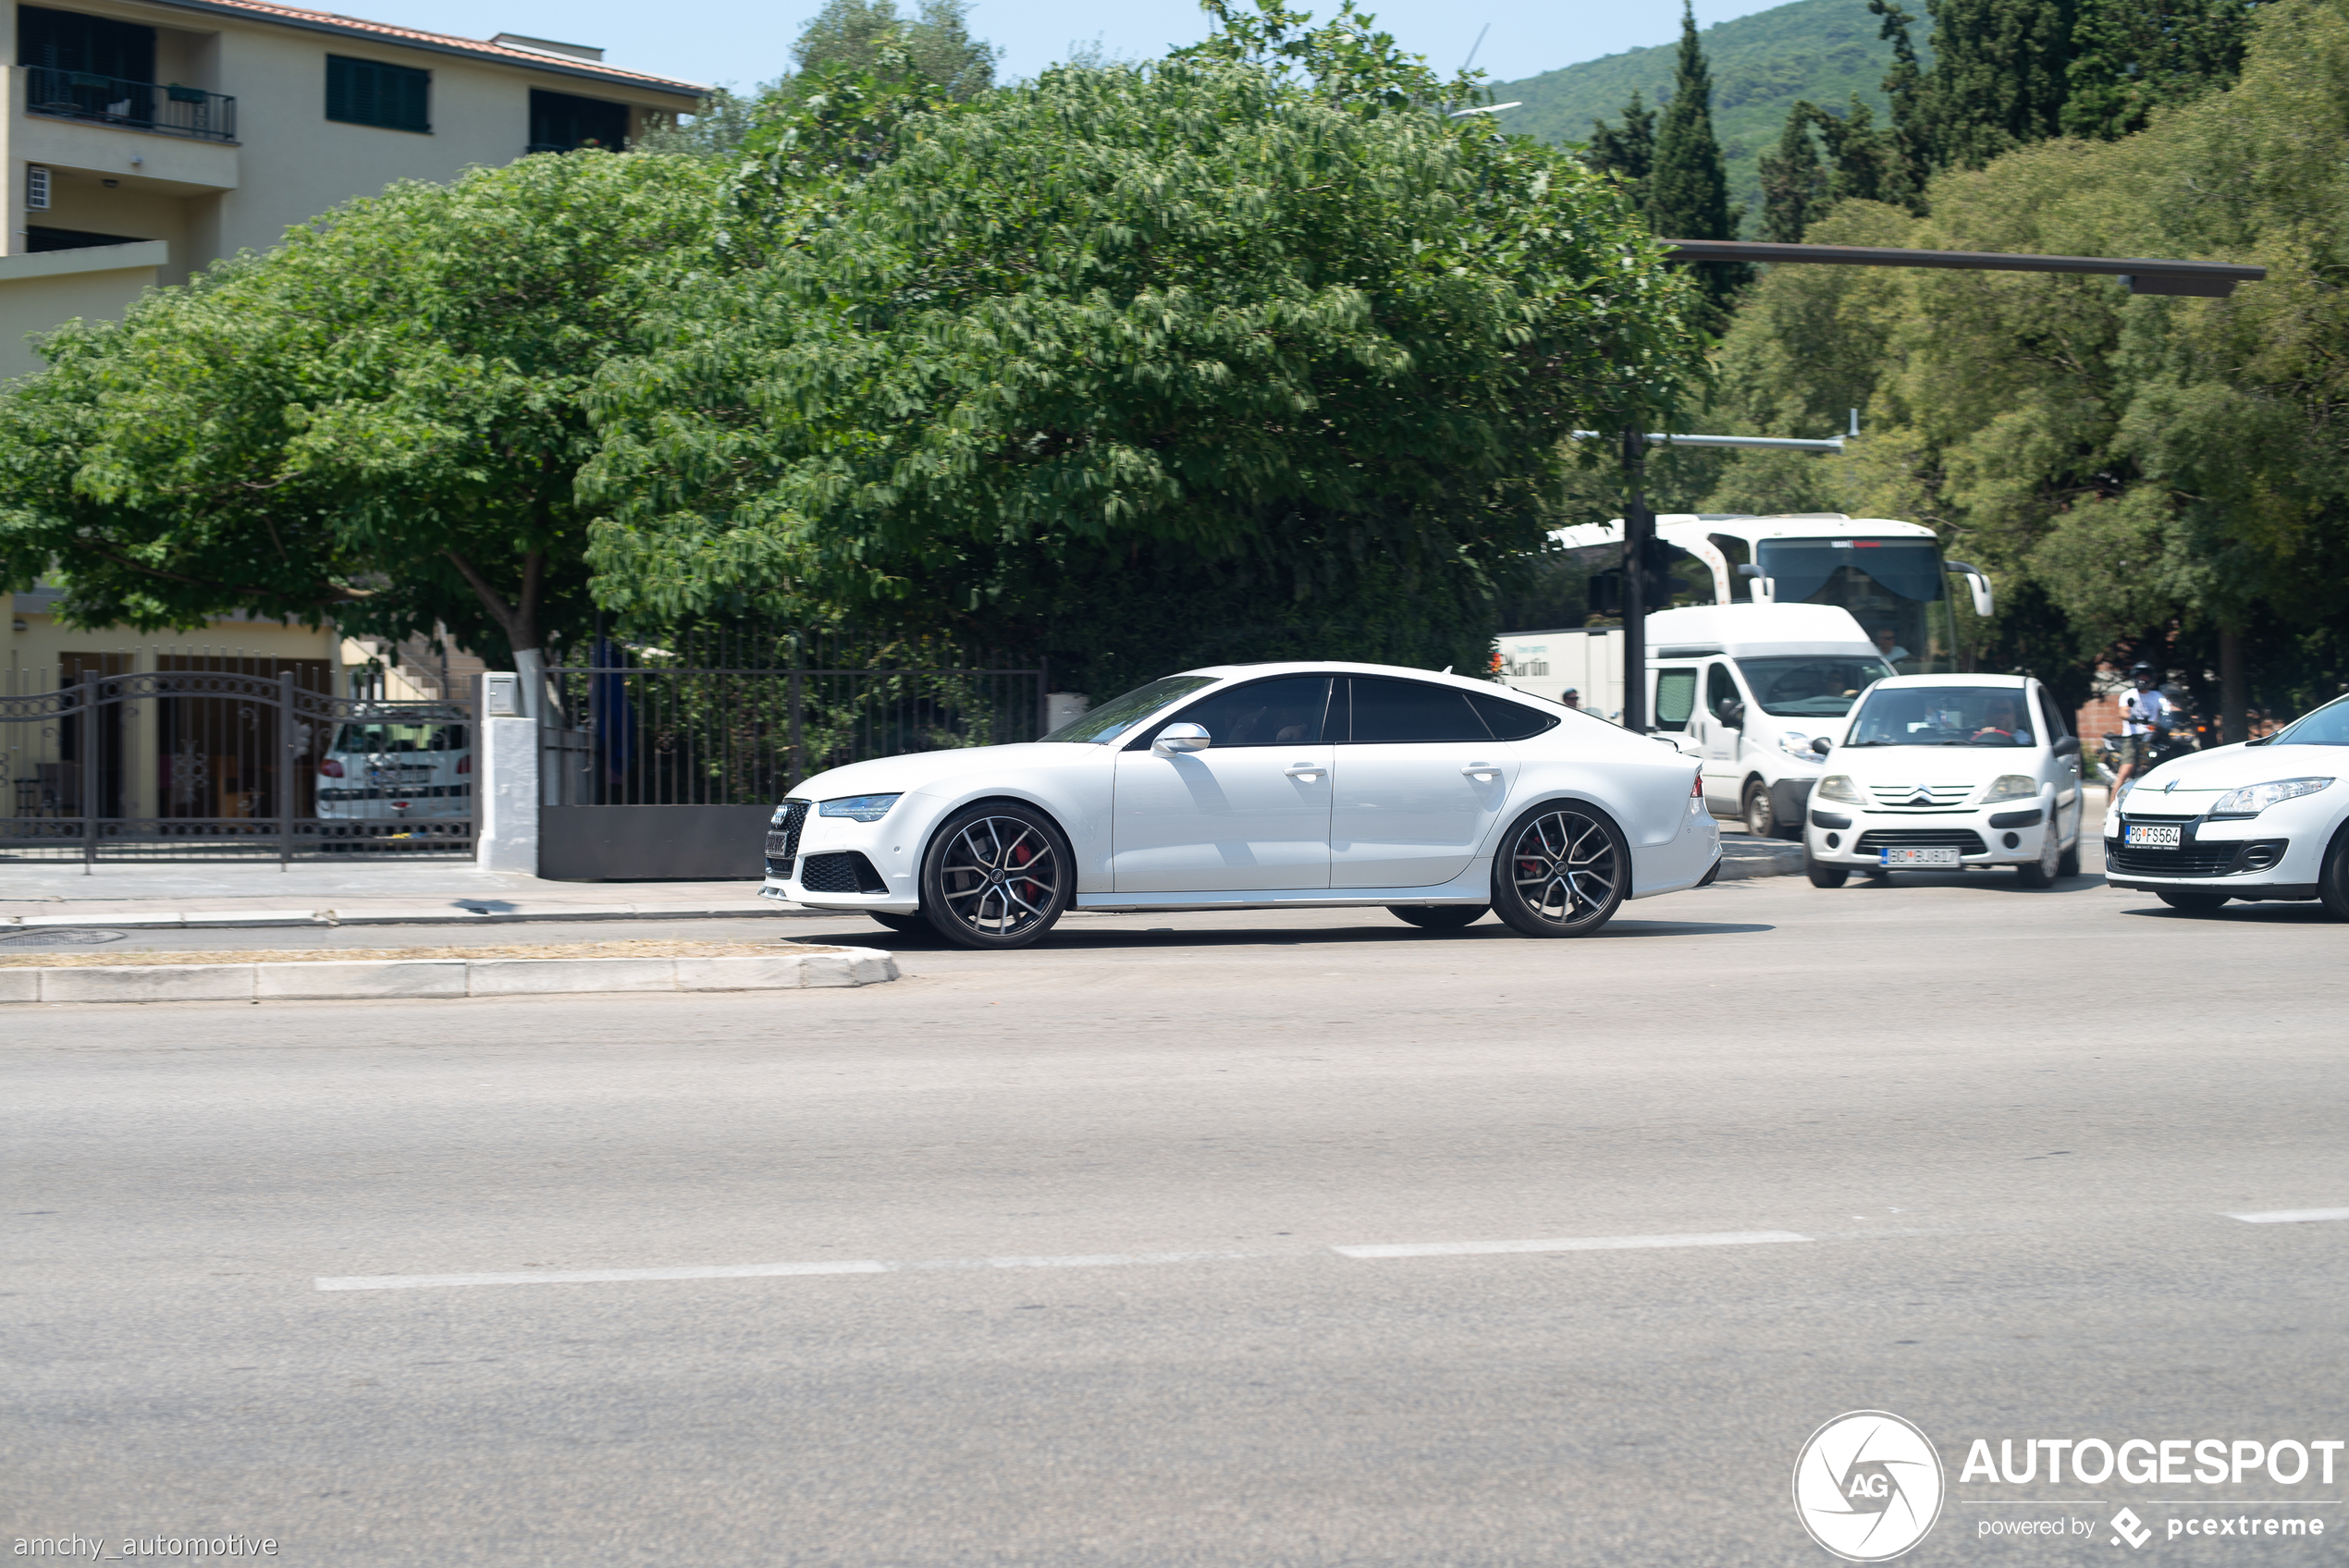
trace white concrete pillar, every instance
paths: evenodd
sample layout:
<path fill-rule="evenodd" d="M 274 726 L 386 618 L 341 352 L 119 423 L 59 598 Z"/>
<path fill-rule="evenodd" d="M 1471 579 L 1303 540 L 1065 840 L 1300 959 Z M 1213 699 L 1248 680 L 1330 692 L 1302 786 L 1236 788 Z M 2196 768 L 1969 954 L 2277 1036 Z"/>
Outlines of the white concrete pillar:
<path fill-rule="evenodd" d="M 475 807 L 477 836 L 477 864 L 483 871 L 534 876 L 538 875 L 539 778 L 539 725 L 527 717 L 501 717 L 491 713 L 478 718 L 475 754 Z"/>

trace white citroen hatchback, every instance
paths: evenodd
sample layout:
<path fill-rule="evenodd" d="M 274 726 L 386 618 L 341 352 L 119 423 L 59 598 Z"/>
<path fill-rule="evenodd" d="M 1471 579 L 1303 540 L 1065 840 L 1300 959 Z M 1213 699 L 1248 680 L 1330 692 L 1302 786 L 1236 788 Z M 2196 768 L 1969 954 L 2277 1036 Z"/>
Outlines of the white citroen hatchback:
<path fill-rule="evenodd" d="M 2078 745 L 2041 683 L 2028 677 L 1974 674 L 1894 677 L 1871 685 L 1856 706 L 1844 738 L 1826 754 L 1822 778 L 1811 795 L 1805 832 L 1809 876 L 1815 887 L 1841 887 L 1854 870 L 1878 879 L 1896 870 L 2011 866 L 2026 887 L 2044 887 L 2078 872 L 2082 810 Z"/>
<path fill-rule="evenodd" d="M 1065 911 L 1384 906 L 1414 926 L 1463 927 L 1491 910 L 1525 935 L 1574 937 L 1601 928 L 1624 900 L 1695 887 L 1716 876 L 1721 850 L 1692 758 L 1596 717 L 1474 680 L 1377 665 L 1285 663 L 1206 668 L 1150 682 L 1031 743 L 924 753 L 852 765 L 812 777 L 773 814 L 764 895 L 824 909 L 863 912 L 894 930 L 924 926 L 969 948 L 1015 948 L 1039 938 Z"/>
<path fill-rule="evenodd" d="M 2106 823 L 2107 883 L 2153 892 L 2170 906 L 2193 914 L 2216 912 L 2229 900 L 2319 900 L 2335 918 L 2349 919 L 2349 696 L 2318 708 L 2267 739 L 2174 758 L 2135 779 Z"/>

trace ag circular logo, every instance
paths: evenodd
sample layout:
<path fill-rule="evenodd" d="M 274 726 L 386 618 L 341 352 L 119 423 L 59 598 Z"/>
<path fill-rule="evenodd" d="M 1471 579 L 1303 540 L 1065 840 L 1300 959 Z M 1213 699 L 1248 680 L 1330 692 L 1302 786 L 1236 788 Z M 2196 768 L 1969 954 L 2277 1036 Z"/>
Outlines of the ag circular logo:
<path fill-rule="evenodd" d="M 1798 1458 L 1793 1479 L 1793 1501 L 1805 1526 L 1817 1543 L 1835 1556 L 1855 1562 L 1876 1562 L 1898 1557 L 1925 1537 L 1937 1518 L 1944 1494 L 1944 1475 L 1937 1451 L 1922 1431 L 1901 1417 L 1881 1411 L 1849 1412 L 1822 1426 L 1805 1443 Z"/>

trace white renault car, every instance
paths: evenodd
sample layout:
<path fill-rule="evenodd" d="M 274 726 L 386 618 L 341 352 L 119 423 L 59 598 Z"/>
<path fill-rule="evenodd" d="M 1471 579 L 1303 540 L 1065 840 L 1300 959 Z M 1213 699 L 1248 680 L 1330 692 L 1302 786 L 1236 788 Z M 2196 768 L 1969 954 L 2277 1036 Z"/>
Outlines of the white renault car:
<path fill-rule="evenodd" d="M 968 948 L 1015 948 L 1039 938 L 1064 912 L 1384 906 L 1411 925 L 1437 930 L 1465 926 L 1490 910 L 1525 935 L 1574 937 L 1601 928 L 1623 901 L 1709 883 L 1719 868 L 1719 833 L 1701 797 L 1696 765 L 1673 748 L 1590 716 L 1466 678 L 1368 664 L 1282 663 L 1211 668 L 1161 679 L 1092 710 L 1034 743 L 920 753 L 853 765 L 811 777 L 772 815 L 764 895 L 828 910 L 860 911 L 900 932 L 925 926 Z"/>
<path fill-rule="evenodd" d="M 2230 900 L 2319 900 L 2335 918 L 2349 919 L 2349 696 L 2315 710 L 2269 738 L 2174 758 L 2134 780 L 2105 824 L 2108 884 L 2152 892 L 2171 906 L 2192 914 L 2214 912 Z"/>
<path fill-rule="evenodd" d="M 1860 700 L 1841 741 L 1826 753 L 1823 776 L 1811 796 L 1805 835 L 1809 878 L 1818 888 L 1841 887 L 1854 871 L 1880 879 L 1896 870 L 2011 866 L 2027 887 L 2043 887 L 2078 872 L 2083 805 L 2077 742 L 2042 684 L 2027 676 L 1966 674 L 1894 677 L 1871 685 Z"/>

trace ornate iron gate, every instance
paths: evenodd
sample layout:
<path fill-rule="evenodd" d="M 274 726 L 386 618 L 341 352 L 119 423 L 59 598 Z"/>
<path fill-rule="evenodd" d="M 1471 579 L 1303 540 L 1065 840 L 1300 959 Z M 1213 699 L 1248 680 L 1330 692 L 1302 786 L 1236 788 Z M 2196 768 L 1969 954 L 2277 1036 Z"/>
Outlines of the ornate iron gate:
<path fill-rule="evenodd" d="M 0 857 L 16 860 L 140 861 L 216 858 L 293 860 L 397 855 L 471 856 L 473 829 L 470 710 L 463 704 L 387 703 L 338 698 L 307 688 L 291 669 L 275 676 L 195 668 L 131 672 L 88 659 L 45 691 L 0 697 L 0 763 L 11 792 L 0 819 Z M 434 766 L 413 766 L 420 750 Z"/>

